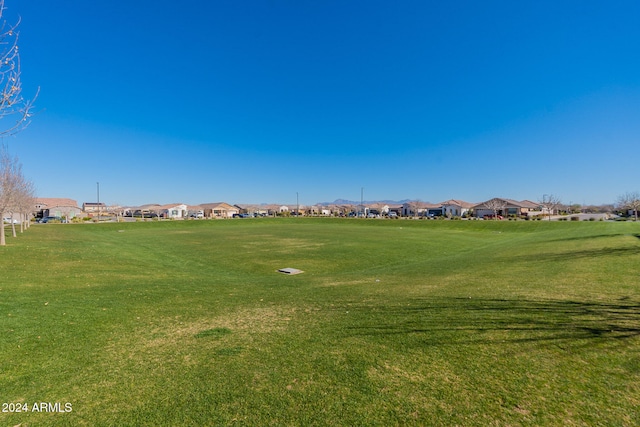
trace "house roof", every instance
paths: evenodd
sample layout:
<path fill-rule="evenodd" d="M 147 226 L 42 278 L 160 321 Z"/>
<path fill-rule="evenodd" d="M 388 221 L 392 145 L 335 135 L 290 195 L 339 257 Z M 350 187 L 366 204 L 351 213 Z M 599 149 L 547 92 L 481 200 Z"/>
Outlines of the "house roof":
<path fill-rule="evenodd" d="M 519 203 L 521 203 L 523 207 L 536 209 L 540 207 L 541 204 L 528 200 L 524 200 Z"/>
<path fill-rule="evenodd" d="M 34 204 L 44 206 L 49 208 L 56 206 L 70 206 L 78 208 L 77 201 L 72 199 L 66 198 L 36 198 Z"/>
<path fill-rule="evenodd" d="M 455 199 L 451 199 L 441 203 L 442 206 L 452 205 L 457 206 L 464 208 L 470 208 L 478 204 L 476 203 L 472 203 L 460 200 Z"/>
<path fill-rule="evenodd" d="M 274 211 L 274 210 L 278 210 L 281 205 L 273 204 L 268 204 L 266 205 L 262 205 L 261 208 L 264 209 Z"/>
<path fill-rule="evenodd" d="M 526 200 L 522 201 L 517 201 L 512 199 L 502 198 L 494 198 L 473 206 L 474 208 L 487 209 L 487 204 L 495 200 L 500 201 L 504 203 L 505 207 L 528 208 L 538 208 L 539 204 Z"/>
<path fill-rule="evenodd" d="M 437 204 L 424 202 L 417 201 L 413 201 L 411 202 L 407 202 L 402 205 L 402 206 L 406 206 L 411 208 L 416 207 L 419 209 L 430 209 L 428 208 L 437 209 L 442 207 L 442 205 L 441 204 Z"/>
<path fill-rule="evenodd" d="M 238 209 L 238 208 L 225 202 L 215 202 L 211 203 L 204 203 L 199 205 L 204 209 L 227 209 L 225 210 L 234 209 Z"/>
<path fill-rule="evenodd" d="M 170 209 L 181 206 L 185 206 L 186 209 L 187 205 L 183 203 L 173 203 L 171 204 L 161 205 L 153 207 L 153 209 L 167 210 Z"/>

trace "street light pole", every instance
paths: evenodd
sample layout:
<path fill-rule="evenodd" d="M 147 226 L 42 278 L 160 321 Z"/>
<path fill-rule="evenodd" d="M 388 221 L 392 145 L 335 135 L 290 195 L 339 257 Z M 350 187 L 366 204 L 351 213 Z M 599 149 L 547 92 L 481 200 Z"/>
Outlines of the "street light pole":
<path fill-rule="evenodd" d="M 97 199 L 98 217 L 98 223 L 100 220 L 100 193 L 99 182 L 97 182 Z"/>

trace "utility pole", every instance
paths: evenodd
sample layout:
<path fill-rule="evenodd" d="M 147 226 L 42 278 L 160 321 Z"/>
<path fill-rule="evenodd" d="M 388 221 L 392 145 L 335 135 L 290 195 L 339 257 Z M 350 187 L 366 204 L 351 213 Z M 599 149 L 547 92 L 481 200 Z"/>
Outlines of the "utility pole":
<path fill-rule="evenodd" d="M 100 191 L 99 182 L 97 182 L 97 199 L 98 217 L 98 223 L 100 220 Z"/>

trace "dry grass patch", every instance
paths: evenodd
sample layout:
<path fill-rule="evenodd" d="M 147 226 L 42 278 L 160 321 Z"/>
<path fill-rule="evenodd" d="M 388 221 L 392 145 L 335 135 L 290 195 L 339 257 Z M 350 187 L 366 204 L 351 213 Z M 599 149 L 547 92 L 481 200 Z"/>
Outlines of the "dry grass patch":
<path fill-rule="evenodd" d="M 231 312 L 213 316 L 209 318 L 191 321 L 176 319 L 167 319 L 161 322 L 152 322 L 140 325 L 135 331 L 122 337 L 129 343 L 125 345 L 119 340 L 115 340 L 108 345 L 107 349 L 116 359 L 122 357 L 131 359 L 140 354 L 150 354 L 159 355 L 175 352 L 180 348 L 184 349 L 193 346 L 203 345 L 203 342 L 211 342 L 214 346 L 226 341 L 249 344 L 258 336 L 264 335 L 276 332 L 281 333 L 288 329 L 295 311 L 288 307 L 272 306 L 268 307 L 240 308 Z"/>

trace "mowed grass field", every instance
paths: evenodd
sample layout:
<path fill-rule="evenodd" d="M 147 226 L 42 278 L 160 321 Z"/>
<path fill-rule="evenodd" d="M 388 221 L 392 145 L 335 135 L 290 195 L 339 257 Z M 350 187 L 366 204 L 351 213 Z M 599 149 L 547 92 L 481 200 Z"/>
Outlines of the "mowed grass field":
<path fill-rule="evenodd" d="M 10 426 L 75 425 L 98 426 L 336 425 L 343 426 L 439 425 L 446 426 L 640 426 L 640 223 L 293 219 L 38 225 L 0 249 L 0 394 L 3 405 L 0 424 Z M 62 409 L 54 413 L 33 410 L 41 401 Z M 301 269 L 303 274 L 288 276 L 275 271 L 286 266 Z M 16 404 L 27 405 L 28 412 L 15 412 Z"/>

